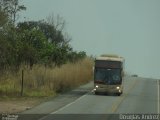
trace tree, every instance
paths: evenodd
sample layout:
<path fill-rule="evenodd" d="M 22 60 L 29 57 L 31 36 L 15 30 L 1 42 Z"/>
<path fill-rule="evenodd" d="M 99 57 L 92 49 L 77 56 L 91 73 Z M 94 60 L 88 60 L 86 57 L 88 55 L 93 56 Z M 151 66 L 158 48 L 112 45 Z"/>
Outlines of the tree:
<path fill-rule="evenodd" d="M 58 29 L 57 30 L 55 26 L 47 23 L 48 22 L 42 21 L 26 21 L 28 22 L 24 22 L 18 23 L 18 27 L 22 29 L 27 29 L 29 30 L 35 28 L 33 29 L 38 29 L 43 32 L 46 37 L 50 43 L 55 44 L 59 46 L 62 46 L 64 44 L 68 44 L 69 40 L 67 39 L 70 37 L 66 36 L 66 39 L 62 32 L 62 31 Z"/>
<path fill-rule="evenodd" d="M 26 10 L 26 7 L 23 5 L 19 5 L 19 0 L 0 0 L 0 55 L 0 69 L 3 68 L 3 69 L 12 66 L 18 69 L 20 65 L 26 63 L 31 69 L 34 64 L 44 64 L 49 66 L 52 65 L 60 66 L 65 63 L 69 61 L 74 62 L 85 57 L 85 52 L 78 52 L 80 53 L 73 51 L 73 50 L 69 43 L 71 39 L 69 35 L 65 32 L 64 33 L 65 21 L 58 15 L 57 14 L 56 19 L 53 15 L 48 17 L 47 21 L 41 20 L 43 21 L 29 21 L 18 23 L 15 27 L 15 23 L 17 19 L 18 13 L 23 10 Z"/>
<path fill-rule="evenodd" d="M 11 36 L 14 37 L 15 37 L 11 31 L 8 33 L 4 34 L 3 32 L 4 31 L 0 32 L 0 70 L 8 69 L 9 68 L 13 66 L 15 66 L 16 58 L 16 46 L 15 42 L 13 43 L 14 42 L 10 39 L 11 37 Z M 10 36 L 9 35 L 7 34 L 10 34 Z M 15 38 L 13 38 L 11 38 L 13 39 Z"/>
<path fill-rule="evenodd" d="M 20 47 L 19 46 L 20 40 L 19 38 L 20 34 L 18 34 L 16 30 L 15 23 L 18 17 L 18 13 L 23 10 L 26 10 L 26 7 L 23 5 L 19 5 L 19 0 L 0 0 L 0 70 L 7 69 L 14 66 L 15 67 L 17 67 L 18 63 L 17 58 L 18 60 L 18 52 Z"/>
<path fill-rule="evenodd" d="M 58 66 L 67 62 L 68 60 L 67 55 L 71 49 L 71 48 L 68 42 L 69 42 L 68 39 L 69 38 L 67 35 L 65 39 L 65 36 L 61 33 L 63 32 L 54 28 L 57 28 L 53 25 L 51 25 L 44 21 L 37 21 L 39 22 L 33 21 L 29 21 L 27 22 L 23 22 L 18 24 L 17 26 L 20 31 L 26 30 L 28 31 L 37 30 L 42 32 L 46 38 L 47 39 L 46 43 L 46 47 L 47 46 L 43 52 L 42 59 L 44 60 L 41 60 L 46 62 L 44 63 L 51 63 L 51 62 Z M 28 40 L 30 39 L 32 38 L 28 38 Z"/>
<path fill-rule="evenodd" d="M 6 16 L 5 12 L 3 12 L 0 8 L 0 28 L 4 26 L 7 22 L 8 21 L 7 14 Z"/>
<path fill-rule="evenodd" d="M 19 5 L 19 0 L 2 0 L 0 1 L 1 9 L 1 10 L 5 12 L 7 14 L 11 21 L 11 23 L 15 24 L 15 23 L 19 16 L 18 13 L 21 11 L 26 10 L 26 7 L 23 5 Z"/>
<path fill-rule="evenodd" d="M 28 65 L 32 68 L 33 65 L 37 63 L 40 63 L 42 59 L 42 58 L 46 52 L 45 51 L 46 48 L 48 44 L 47 45 L 47 40 L 45 36 L 41 31 L 36 29 L 28 30 L 24 30 L 18 29 L 18 32 L 21 33 L 20 37 L 20 41 L 18 45 L 19 49 L 18 47 L 18 62 L 22 63 L 26 63 Z"/>

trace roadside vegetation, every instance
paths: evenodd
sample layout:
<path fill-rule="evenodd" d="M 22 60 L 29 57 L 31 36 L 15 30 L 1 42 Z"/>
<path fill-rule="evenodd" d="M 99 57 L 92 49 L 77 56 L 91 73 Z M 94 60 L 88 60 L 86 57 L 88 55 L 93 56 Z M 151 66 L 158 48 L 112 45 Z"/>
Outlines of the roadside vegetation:
<path fill-rule="evenodd" d="M 57 14 L 57 16 L 51 15 L 46 19 L 38 21 L 28 21 L 18 22 L 19 13 L 27 9 L 24 5 L 20 5 L 18 0 L 1 0 L 0 3 L 0 96 L 20 96 L 22 70 L 24 71 L 24 90 L 23 95 L 28 96 L 35 97 L 48 96 L 63 92 L 71 89 L 87 82 L 92 79 L 92 67 L 93 63 L 92 59 L 88 57 L 84 51 L 75 52 L 70 44 L 71 38 L 65 31 L 65 20 Z"/>
<path fill-rule="evenodd" d="M 60 67 L 51 68 L 40 65 L 35 65 L 32 69 L 32 70 L 26 67 L 27 66 L 22 66 L 20 70 L 18 72 L 6 71 L 6 73 L 5 74 L 1 76 L 0 85 L 0 95 L 4 97 L 10 96 L 11 97 L 20 96 L 21 90 L 21 69 L 24 69 L 24 92 L 23 96 L 26 97 L 42 97 L 53 96 L 59 93 L 65 92 L 74 88 L 78 86 L 86 83 L 92 80 L 92 69 L 93 63 L 91 59 L 90 58 L 86 58 L 82 60 L 75 63 L 69 63 L 65 64 Z"/>

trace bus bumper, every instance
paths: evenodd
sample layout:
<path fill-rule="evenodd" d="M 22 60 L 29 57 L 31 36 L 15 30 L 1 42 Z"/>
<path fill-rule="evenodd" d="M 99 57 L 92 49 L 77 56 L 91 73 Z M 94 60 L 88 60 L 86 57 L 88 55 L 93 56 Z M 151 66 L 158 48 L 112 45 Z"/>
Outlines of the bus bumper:
<path fill-rule="evenodd" d="M 95 85 L 94 92 L 97 93 L 113 93 L 122 94 L 123 93 L 123 89 L 122 86 L 117 86 L 119 85 L 114 86 L 116 85 L 110 86 L 105 87 L 107 86 L 105 86 Z"/>

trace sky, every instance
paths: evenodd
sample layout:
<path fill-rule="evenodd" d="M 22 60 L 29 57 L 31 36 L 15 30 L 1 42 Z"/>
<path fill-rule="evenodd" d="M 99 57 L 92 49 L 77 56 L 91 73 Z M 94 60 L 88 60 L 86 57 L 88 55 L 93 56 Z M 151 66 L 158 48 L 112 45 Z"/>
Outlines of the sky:
<path fill-rule="evenodd" d="M 138 74 L 139 76 L 160 79 L 160 53 L 159 55 L 160 47 L 160 0 L 22 0 L 22 4 L 23 4 L 27 7 L 26 11 L 21 13 L 21 20 L 38 20 L 47 19 L 45 18 L 52 14 L 56 15 L 59 14 L 66 21 L 66 25 L 65 29 L 71 37 L 72 39 L 70 43 L 74 50 L 79 51 L 85 51 L 89 55 L 98 56 L 102 54 L 117 54 L 125 58 L 125 68 L 128 73 L 133 74 Z"/>

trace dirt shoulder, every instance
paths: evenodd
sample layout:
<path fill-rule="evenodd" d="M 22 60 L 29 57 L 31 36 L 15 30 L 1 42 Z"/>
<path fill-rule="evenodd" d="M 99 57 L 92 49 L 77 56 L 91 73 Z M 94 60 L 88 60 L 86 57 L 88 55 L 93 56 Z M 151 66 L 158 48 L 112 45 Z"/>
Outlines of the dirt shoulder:
<path fill-rule="evenodd" d="M 12 98 L 8 99 L 0 99 L 0 113 L 8 113 L 12 114 L 13 113 L 17 113 L 33 108 L 35 106 L 36 106 L 45 100 L 47 98 Z"/>
<path fill-rule="evenodd" d="M 0 97 L 0 113 L 12 114 L 17 113 L 21 113 L 26 114 L 24 113 L 35 114 L 39 114 L 43 113 L 44 114 L 48 114 L 70 103 L 71 102 L 75 101 L 76 99 L 92 90 L 93 83 L 91 81 L 90 83 L 83 85 L 75 89 L 62 94 L 56 95 L 50 97 L 34 98 L 12 98 L 2 99 Z"/>

